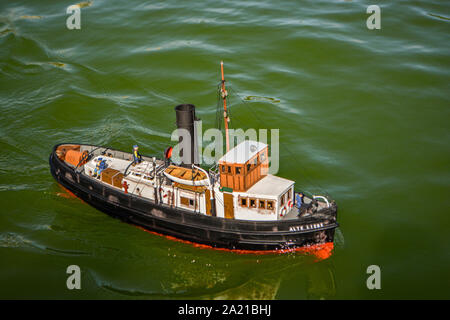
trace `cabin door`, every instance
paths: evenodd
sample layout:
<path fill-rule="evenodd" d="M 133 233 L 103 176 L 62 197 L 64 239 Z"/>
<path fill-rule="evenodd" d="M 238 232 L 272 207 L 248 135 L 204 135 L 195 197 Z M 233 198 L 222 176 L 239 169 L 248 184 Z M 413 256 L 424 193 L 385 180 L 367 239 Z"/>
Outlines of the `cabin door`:
<path fill-rule="evenodd" d="M 211 203 L 210 196 L 210 192 L 208 189 L 205 191 L 205 195 L 206 213 L 207 215 L 211 215 Z"/>
<path fill-rule="evenodd" d="M 233 199 L 233 195 L 228 193 L 223 193 L 224 201 L 224 206 L 225 218 L 232 219 L 234 219 L 234 210 Z"/>

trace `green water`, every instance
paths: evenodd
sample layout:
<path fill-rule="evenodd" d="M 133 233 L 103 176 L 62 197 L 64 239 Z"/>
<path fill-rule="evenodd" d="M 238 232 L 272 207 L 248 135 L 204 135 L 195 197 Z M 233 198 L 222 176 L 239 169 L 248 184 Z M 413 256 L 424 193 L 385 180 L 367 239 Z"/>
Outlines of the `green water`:
<path fill-rule="evenodd" d="M 214 298 L 341 299 L 450 298 L 449 171 L 450 67 L 450 1 L 159 1 L 92 1 L 82 6 L 80 31 L 66 29 L 66 9 L 73 1 L 0 1 L 0 298 L 86 298 L 141 299 Z M 206 129 L 215 125 L 219 63 L 223 58 L 228 82 L 245 102 L 232 104 L 232 126 L 246 128 L 279 128 L 282 145 L 279 175 L 296 180 L 299 187 L 314 192 L 324 189 L 339 203 L 339 227 L 334 255 L 318 263 L 312 257 L 298 254 L 258 256 L 202 249 L 153 235 L 112 218 L 67 195 L 51 178 L 47 159 L 53 145 L 60 142 L 82 142 L 128 150 L 137 142 L 144 154 L 163 154 L 175 125 L 174 106 L 180 102 L 194 103 Z M 66 287 L 66 266 L 78 264 L 82 272 L 82 290 L 69 291 Z M 366 29 L 366 8 L 373 3 L 381 6 L 381 30 Z M 375 264 L 381 267 L 381 290 L 366 289 L 366 268 Z"/>

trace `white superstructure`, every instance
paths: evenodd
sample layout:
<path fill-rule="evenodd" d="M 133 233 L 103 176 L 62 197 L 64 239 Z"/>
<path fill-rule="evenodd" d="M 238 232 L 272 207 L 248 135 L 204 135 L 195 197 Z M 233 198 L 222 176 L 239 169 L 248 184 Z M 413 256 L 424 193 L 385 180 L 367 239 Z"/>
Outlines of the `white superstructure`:
<path fill-rule="evenodd" d="M 271 221 L 283 218 L 293 207 L 294 199 L 294 181 L 271 175 L 266 173 L 268 146 L 263 143 L 246 140 L 232 149 L 219 160 L 218 166 L 219 170 L 213 185 L 209 184 L 212 180 L 207 171 L 197 167 L 187 168 L 174 165 L 166 165 L 160 160 L 147 159 L 137 164 L 131 164 L 130 160 L 117 158 L 113 155 L 105 156 L 96 156 L 84 165 L 84 173 L 93 177 L 100 158 L 107 164 L 97 179 L 129 194 L 155 201 L 166 205 L 199 213 L 211 215 L 213 205 L 216 216 L 231 219 L 254 220 L 266 220 Z M 212 197 L 214 205 L 210 203 Z"/>

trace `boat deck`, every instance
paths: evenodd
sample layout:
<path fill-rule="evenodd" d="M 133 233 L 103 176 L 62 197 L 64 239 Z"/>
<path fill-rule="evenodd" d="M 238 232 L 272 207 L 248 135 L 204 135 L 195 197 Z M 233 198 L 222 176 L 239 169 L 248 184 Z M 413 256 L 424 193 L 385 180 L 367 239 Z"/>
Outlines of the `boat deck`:
<path fill-rule="evenodd" d="M 292 207 L 288 213 L 282 217 L 282 220 L 287 220 L 298 219 L 298 209 L 295 205 L 294 207 Z"/>
<path fill-rule="evenodd" d="M 287 214 L 282 217 L 281 220 L 288 220 L 297 219 L 299 218 L 298 214 L 299 214 L 298 208 L 294 205 Z M 317 201 L 318 206 L 317 209 L 319 211 L 326 208 L 328 206 L 323 202 L 321 201 Z M 303 206 L 309 206 L 313 200 L 305 196 L 303 200 L 304 201 L 302 207 L 303 209 Z M 313 212 L 305 212 L 301 215 L 304 216 L 312 215 L 315 213 Z"/>

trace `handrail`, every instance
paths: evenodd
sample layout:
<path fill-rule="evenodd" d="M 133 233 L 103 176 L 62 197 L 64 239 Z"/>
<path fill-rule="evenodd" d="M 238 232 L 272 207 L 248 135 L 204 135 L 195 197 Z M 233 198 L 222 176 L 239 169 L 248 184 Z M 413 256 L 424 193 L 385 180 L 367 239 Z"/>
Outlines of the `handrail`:
<path fill-rule="evenodd" d="M 317 198 L 325 200 L 326 203 L 328 208 L 330 207 L 330 204 L 327 198 L 323 196 L 315 195 L 312 196 L 314 197 L 312 198 L 317 199 Z"/>
<path fill-rule="evenodd" d="M 196 168 L 196 169 L 201 171 L 204 172 L 207 178 L 208 182 L 208 187 L 210 195 L 211 209 L 211 214 L 215 216 L 216 216 L 217 212 L 216 211 L 215 201 L 214 194 L 214 189 L 213 191 L 214 184 L 212 183 L 210 175 L 203 169 L 199 167 L 192 164 L 192 168 Z"/>

